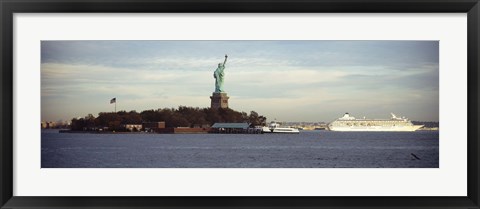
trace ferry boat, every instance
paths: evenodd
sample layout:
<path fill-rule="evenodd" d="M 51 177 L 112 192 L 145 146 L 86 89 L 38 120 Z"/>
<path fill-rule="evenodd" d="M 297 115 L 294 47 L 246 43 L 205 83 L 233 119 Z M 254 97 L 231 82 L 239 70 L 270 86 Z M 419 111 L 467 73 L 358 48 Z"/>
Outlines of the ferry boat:
<path fill-rule="evenodd" d="M 389 119 L 367 119 L 365 118 L 361 119 L 357 119 L 349 115 L 349 113 L 345 113 L 344 116 L 328 124 L 327 128 L 331 131 L 405 131 L 415 131 L 424 126 L 422 125 L 414 125 L 408 118 L 402 117 L 401 118 L 392 113 L 391 114 L 392 117 Z"/>
<path fill-rule="evenodd" d="M 280 124 L 275 122 L 276 121 L 272 121 L 268 126 L 269 127 L 263 127 L 262 129 L 262 133 L 299 133 L 299 130 L 295 128 L 287 127 L 281 127 L 281 125 Z"/>

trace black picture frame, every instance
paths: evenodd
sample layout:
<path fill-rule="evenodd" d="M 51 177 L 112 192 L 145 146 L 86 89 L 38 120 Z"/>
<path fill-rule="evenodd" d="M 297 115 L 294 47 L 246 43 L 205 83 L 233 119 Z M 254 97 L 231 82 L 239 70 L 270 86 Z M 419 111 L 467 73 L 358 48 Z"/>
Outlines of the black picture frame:
<path fill-rule="evenodd" d="M 479 66 L 480 55 L 479 50 L 479 20 L 480 6 L 478 0 L 410 0 L 406 1 L 394 0 L 339 0 L 335 1 L 327 0 L 232 0 L 228 1 L 216 0 L 105 0 L 0 0 L 1 18 L 1 79 L 0 96 L 2 100 L 1 106 L 0 149 L 0 202 L 1 208 L 470 208 L 479 208 L 479 148 L 478 138 L 479 128 L 478 124 Z M 468 160 L 468 195 L 464 197 L 302 197 L 25 197 L 13 196 L 13 120 L 13 48 L 13 13 L 156 13 L 158 12 L 167 13 L 200 13 L 205 12 L 220 13 L 257 13 L 261 12 L 270 13 L 343 13 L 468 13 L 468 146 L 467 150 Z"/>

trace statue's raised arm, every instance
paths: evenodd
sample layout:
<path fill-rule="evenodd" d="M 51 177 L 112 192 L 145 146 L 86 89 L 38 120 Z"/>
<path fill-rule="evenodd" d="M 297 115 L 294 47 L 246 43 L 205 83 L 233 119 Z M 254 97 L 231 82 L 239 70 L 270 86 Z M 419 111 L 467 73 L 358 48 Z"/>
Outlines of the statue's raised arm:
<path fill-rule="evenodd" d="M 226 53 L 225 58 L 225 60 L 223 64 L 225 67 L 226 62 L 228 57 Z"/>

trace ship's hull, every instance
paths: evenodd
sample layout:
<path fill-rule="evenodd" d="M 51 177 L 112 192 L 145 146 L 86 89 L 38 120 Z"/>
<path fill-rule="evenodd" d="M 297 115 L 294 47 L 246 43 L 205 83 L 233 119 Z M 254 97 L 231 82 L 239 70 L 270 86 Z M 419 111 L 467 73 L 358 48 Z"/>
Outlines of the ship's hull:
<path fill-rule="evenodd" d="M 275 128 L 271 129 L 267 127 L 263 127 L 262 132 L 265 133 L 297 133 L 298 135 L 299 131 L 300 130 L 293 128 Z"/>
<path fill-rule="evenodd" d="M 422 127 L 424 126 L 422 125 L 414 125 L 410 126 L 328 126 L 329 131 L 346 131 L 359 132 L 363 131 L 370 132 L 390 132 L 388 131 L 395 132 L 412 132 L 417 130 Z"/>

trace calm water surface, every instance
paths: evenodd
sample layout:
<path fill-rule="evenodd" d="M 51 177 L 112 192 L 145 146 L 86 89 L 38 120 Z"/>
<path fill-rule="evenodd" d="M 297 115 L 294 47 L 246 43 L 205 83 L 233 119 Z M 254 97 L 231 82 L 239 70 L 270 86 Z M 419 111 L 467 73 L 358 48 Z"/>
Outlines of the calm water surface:
<path fill-rule="evenodd" d="M 299 134 L 149 134 L 116 134 L 60 133 L 56 130 L 42 130 L 41 147 L 41 168 L 334 168 L 338 167 L 351 168 L 439 168 L 439 131 L 398 132 L 341 132 L 319 131 L 303 131 Z M 415 158 L 412 154 L 416 155 L 419 159 Z"/>

